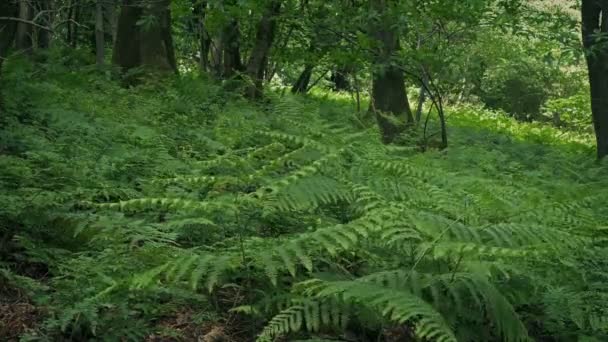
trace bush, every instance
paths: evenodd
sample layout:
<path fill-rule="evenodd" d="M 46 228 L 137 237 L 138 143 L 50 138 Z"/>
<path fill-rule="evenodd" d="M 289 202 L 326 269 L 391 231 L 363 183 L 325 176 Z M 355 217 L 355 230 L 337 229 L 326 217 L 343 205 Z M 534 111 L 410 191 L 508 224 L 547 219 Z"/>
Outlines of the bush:
<path fill-rule="evenodd" d="M 568 129 L 589 133 L 593 132 L 589 90 L 585 89 L 578 93 L 569 97 L 548 100 L 543 106 L 542 111 L 544 116 L 548 119 L 552 120 L 555 125 Z"/>
<path fill-rule="evenodd" d="M 549 68 L 542 64 L 535 61 L 525 60 L 519 61 L 504 61 L 500 64 L 490 68 L 485 73 L 481 83 L 481 100 L 489 107 L 495 109 L 502 109 L 519 120 L 529 121 L 538 118 L 542 104 L 549 98 L 551 94 L 552 72 Z"/>

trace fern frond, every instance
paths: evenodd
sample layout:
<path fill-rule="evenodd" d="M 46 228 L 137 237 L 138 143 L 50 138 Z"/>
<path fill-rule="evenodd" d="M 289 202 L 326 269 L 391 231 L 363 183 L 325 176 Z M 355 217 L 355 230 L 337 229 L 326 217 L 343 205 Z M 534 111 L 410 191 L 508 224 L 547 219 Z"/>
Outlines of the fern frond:
<path fill-rule="evenodd" d="M 392 322 L 401 323 L 409 322 L 415 324 L 417 336 L 436 341 L 457 341 L 452 330 L 440 313 L 422 299 L 410 292 L 388 288 L 369 283 L 357 281 L 347 281 L 325 282 L 319 280 L 308 284 L 308 293 L 317 298 L 338 298 L 342 301 L 355 303 L 376 310 Z"/>

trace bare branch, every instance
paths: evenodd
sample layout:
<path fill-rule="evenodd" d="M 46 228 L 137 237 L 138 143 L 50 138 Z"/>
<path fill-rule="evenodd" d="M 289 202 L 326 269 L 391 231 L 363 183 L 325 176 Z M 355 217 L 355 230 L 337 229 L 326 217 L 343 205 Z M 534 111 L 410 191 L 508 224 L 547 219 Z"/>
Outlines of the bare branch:
<path fill-rule="evenodd" d="M 32 21 L 14 17 L 0 17 L 0 21 L 4 20 L 5 21 L 13 21 L 27 24 L 53 33 L 53 29 L 36 23 Z"/>

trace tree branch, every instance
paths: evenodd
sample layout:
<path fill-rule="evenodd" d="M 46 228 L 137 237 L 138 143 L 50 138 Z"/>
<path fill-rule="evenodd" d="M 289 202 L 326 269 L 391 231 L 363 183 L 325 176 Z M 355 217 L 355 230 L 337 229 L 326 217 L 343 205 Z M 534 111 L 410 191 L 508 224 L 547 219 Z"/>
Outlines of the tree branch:
<path fill-rule="evenodd" d="M 19 18 L 13 17 L 0 17 L 0 21 L 13 21 L 27 24 L 45 30 L 49 32 L 53 32 L 53 29 L 36 23 L 35 22 Z"/>

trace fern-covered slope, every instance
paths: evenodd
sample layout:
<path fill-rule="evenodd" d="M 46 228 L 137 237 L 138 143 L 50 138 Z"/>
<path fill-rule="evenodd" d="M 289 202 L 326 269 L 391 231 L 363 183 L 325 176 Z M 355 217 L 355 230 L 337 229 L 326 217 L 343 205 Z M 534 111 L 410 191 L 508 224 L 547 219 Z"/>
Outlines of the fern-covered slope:
<path fill-rule="evenodd" d="M 268 102 L 252 105 L 206 80 L 188 77 L 126 89 L 96 71 L 74 73 L 56 63 L 41 70 L 17 61 L 7 66 L 6 106 L 0 143 L 0 212 L 2 241 L 0 277 L 13 287 L 20 288 L 41 311 L 44 321 L 27 332 L 30 338 L 65 339 L 143 340 L 158 336 L 193 339 L 192 335 L 162 325 L 163 320 L 188 310 L 188 324 L 209 323 L 224 327 L 231 339 L 257 340 L 323 338 L 390 340 L 393 333 L 433 341 L 511 341 L 551 337 L 560 340 L 608 339 L 606 244 L 604 228 L 608 218 L 606 165 L 594 164 L 588 138 L 541 125 L 521 124 L 476 107 L 457 106 L 449 109 L 450 149 L 420 153 L 416 146 L 383 146 L 374 127 L 363 128 L 349 104 L 322 96 L 306 98 L 270 93 Z"/>

